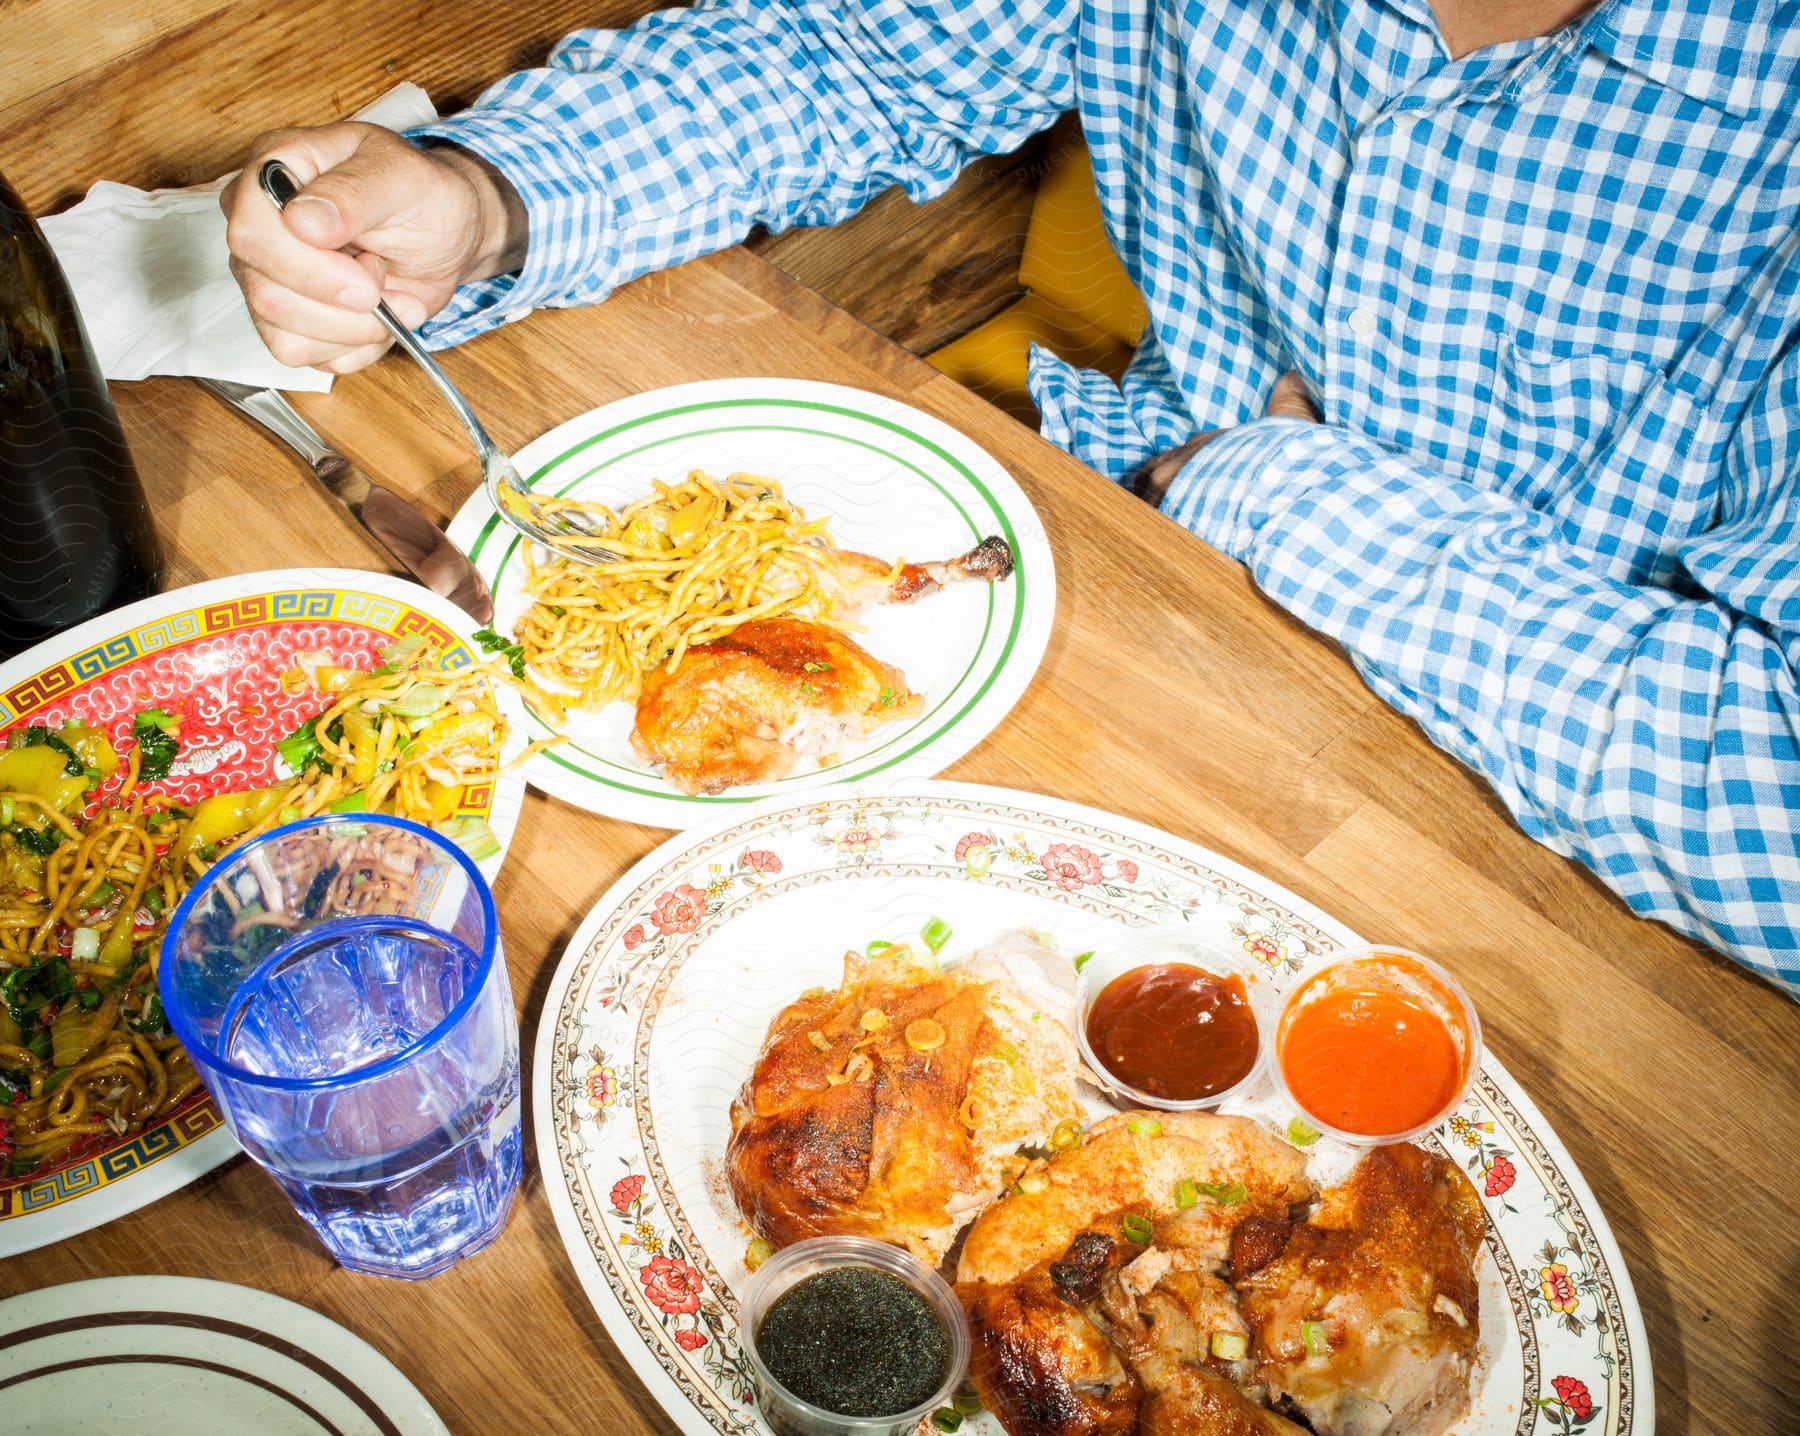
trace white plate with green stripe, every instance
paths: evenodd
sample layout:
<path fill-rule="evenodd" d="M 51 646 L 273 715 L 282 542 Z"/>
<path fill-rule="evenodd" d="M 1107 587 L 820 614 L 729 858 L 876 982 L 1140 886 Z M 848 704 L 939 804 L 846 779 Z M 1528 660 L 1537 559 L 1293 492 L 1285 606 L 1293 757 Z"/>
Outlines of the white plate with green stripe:
<path fill-rule="evenodd" d="M 999 584 L 957 584 L 914 604 L 876 608 L 857 639 L 876 657 L 898 666 L 927 702 L 912 721 L 887 725 L 832 766 L 708 797 L 682 794 L 633 754 L 628 741 L 634 708 L 626 701 L 571 717 L 561 745 L 535 755 L 523 769 L 529 784 L 590 811 L 663 828 L 682 829 L 775 795 L 939 773 L 993 730 L 1026 690 L 1046 646 L 1056 607 L 1052 558 L 1042 524 L 1022 490 L 994 457 L 947 424 L 893 398 L 843 386 L 789 379 L 731 379 L 662 388 L 608 404 L 561 425 L 515 454 L 515 465 L 531 488 L 620 506 L 649 492 L 652 479 L 674 481 L 699 468 L 717 477 L 742 471 L 776 479 L 810 517 L 829 517 L 831 539 L 840 547 L 913 562 L 954 556 L 996 533 L 1012 544 L 1014 575 Z M 495 594 L 495 630 L 507 635 L 526 609 L 524 543 L 477 491 L 454 518 L 448 534 L 474 560 Z M 531 738 L 549 738 L 559 730 L 535 711 L 527 723 Z"/>

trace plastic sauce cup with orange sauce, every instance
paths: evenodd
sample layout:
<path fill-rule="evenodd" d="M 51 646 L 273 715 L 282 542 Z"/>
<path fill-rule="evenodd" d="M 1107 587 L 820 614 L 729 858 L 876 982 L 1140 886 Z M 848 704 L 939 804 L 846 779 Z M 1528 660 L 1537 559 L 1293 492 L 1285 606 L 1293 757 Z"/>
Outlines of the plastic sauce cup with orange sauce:
<path fill-rule="evenodd" d="M 1482 1043 L 1478 1017 L 1465 992 L 1442 967 L 1417 953 L 1384 945 L 1346 951 L 1302 980 L 1287 996 L 1275 1024 L 1271 1070 L 1277 1087 L 1307 1121 L 1329 1135 L 1355 1145 L 1408 1142 L 1437 1126 L 1464 1100 L 1480 1065 Z"/>

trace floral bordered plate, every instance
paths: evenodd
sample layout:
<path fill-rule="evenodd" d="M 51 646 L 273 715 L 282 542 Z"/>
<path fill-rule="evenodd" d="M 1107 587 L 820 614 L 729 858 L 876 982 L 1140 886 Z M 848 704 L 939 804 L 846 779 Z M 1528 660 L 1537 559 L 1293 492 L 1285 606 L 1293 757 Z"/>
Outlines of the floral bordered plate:
<path fill-rule="evenodd" d="M 316 693 L 284 694 L 279 679 L 301 653 L 325 652 L 374 667 L 380 647 L 416 632 L 443 648 L 446 664 L 460 666 L 478 660 L 467 616 L 446 600 L 409 581 L 355 570 L 298 569 L 244 574 L 175 590 L 100 616 L 0 665 L 0 742 L 14 726 L 80 720 L 103 727 L 116 742 L 129 733 L 136 712 L 158 706 L 181 717 L 181 753 L 168 778 L 149 786 L 186 805 L 216 793 L 274 782 L 275 745 L 320 706 Z M 239 1150 L 210 1100 L 202 1092 L 162 1122 L 50 1170 L 0 1181 L 0 1258 L 73 1235 L 154 1201 L 217 1166 Z M 525 783 L 516 771 L 466 784 L 457 814 L 486 818 L 503 850 L 480 866 L 493 879 L 520 812 Z M 521 731 L 523 711 L 511 689 L 500 689 L 499 701 Z"/>
<path fill-rule="evenodd" d="M 558 1228 L 592 1303 L 647 1386 L 686 1434 L 760 1430 L 734 1325 L 748 1239 L 722 1180 L 729 1106 L 776 1011 L 807 987 L 837 984 L 845 949 L 914 937 L 935 917 L 953 929 L 946 960 L 1021 926 L 1046 932 L 1070 955 L 1094 947 L 1119 928 L 1174 922 L 1255 956 L 1281 989 L 1356 935 L 1265 879 L 1185 841 L 1118 817 L 1039 796 L 967 785 L 915 781 L 852 792 L 799 796 L 669 840 L 633 868 L 594 908 L 565 951 L 548 996 L 538 1035 L 534 1079 L 535 1135 Z M 1620 1254 L 1585 1182 L 1540 1114 L 1490 1053 L 1469 1099 L 1427 1142 L 1466 1166 L 1491 1219 L 1482 1276 L 1483 1355 L 1473 1409 L 1455 1431 L 1535 1436 L 1574 1431 L 1615 1436 L 1654 1430 L 1648 1345 Z M 1269 1090 L 1241 1106 L 1284 1130 L 1289 1118 Z M 997 1434 L 998 1424 L 983 1414 L 962 1429 Z M 1315 1171 L 1349 1155 L 1315 1148 Z"/>
<path fill-rule="evenodd" d="M 917 604 L 877 608 L 859 619 L 868 630 L 857 637 L 876 657 L 897 665 L 928 702 L 916 718 L 886 725 L 833 766 L 709 796 L 683 795 L 633 754 L 628 741 L 634 707 L 625 701 L 573 716 L 562 730 L 531 713 L 532 738 L 564 732 L 567 743 L 534 755 L 523 768 L 529 784 L 588 810 L 653 826 L 682 829 L 774 795 L 905 776 L 930 777 L 972 749 L 1016 704 L 1036 670 L 1051 631 L 1055 601 L 1052 557 L 1043 526 L 1027 497 L 997 460 L 951 426 L 892 398 L 844 386 L 788 379 L 729 379 L 688 384 L 640 393 L 577 417 L 524 447 L 514 461 L 531 488 L 619 505 L 649 494 L 652 479 L 677 480 L 698 467 L 717 477 L 740 471 L 775 478 L 811 518 L 829 517 L 832 541 L 845 548 L 914 561 L 955 556 L 995 533 L 1010 541 L 1017 562 L 1010 580 L 953 585 Z M 449 535 L 486 576 L 495 597 L 495 629 L 508 634 L 526 608 L 523 543 L 477 491 L 450 524 Z"/>

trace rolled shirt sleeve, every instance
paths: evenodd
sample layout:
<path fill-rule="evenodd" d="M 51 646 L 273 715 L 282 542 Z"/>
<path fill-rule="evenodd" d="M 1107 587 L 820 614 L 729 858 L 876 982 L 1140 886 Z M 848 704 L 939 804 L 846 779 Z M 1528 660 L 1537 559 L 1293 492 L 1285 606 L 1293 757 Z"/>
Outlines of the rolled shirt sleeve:
<path fill-rule="evenodd" d="M 688 10 L 656 12 L 625 31 L 579 31 L 559 44 L 544 67 L 508 76 L 463 114 L 409 132 L 415 139 L 454 143 L 492 163 L 520 194 L 530 222 L 527 255 L 520 273 L 465 286 L 421 331 L 433 346 L 451 345 L 540 306 L 594 303 L 624 281 L 736 243 L 755 225 L 832 224 L 895 184 L 919 201 L 941 193 L 973 157 L 1012 149 L 1073 105 L 1074 2 L 1055 0 L 1023 5 L 811 0 L 715 0 Z"/>
<path fill-rule="evenodd" d="M 1800 636 L 1723 601 L 1614 579 L 1560 539 L 1553 519 L 1335 427 L 1266 419 L 1229 431 L 1202 449 L 1169 486 L 1163 511 L 1248 566 L 1259 585 L 1296 617 L 1341 643 L 1372 688 L 1488 782 L 1528 834 L 1589 866 L 1636 910 L 1727 949 L 1800 996 L 1800 941 L 1790 895 L 1800 888 Z M 1738 448 L 1779 464 L 1766 517 L 1792 554 L 1795 465 L 1753 433 Z"/>

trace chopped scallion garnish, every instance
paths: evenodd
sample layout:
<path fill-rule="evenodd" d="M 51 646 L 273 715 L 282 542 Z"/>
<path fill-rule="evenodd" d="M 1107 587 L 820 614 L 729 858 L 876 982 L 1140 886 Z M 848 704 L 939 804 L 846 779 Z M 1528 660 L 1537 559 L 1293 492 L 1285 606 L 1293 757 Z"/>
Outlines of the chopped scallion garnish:
<path fill-rule="evenodd" d="M 1286 1132 L 1289 1141 L 1295 1146 L 1306 1147 L 1316 1143 L 1322 1135 L 1321 1131 L 1297 1115 L 1288 1122 Z"/>

